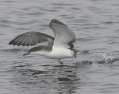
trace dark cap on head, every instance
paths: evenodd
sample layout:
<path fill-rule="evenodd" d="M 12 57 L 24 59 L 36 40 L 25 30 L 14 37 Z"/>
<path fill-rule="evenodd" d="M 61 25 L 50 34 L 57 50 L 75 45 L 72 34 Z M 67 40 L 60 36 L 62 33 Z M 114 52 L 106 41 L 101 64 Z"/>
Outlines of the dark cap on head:
<path fill-rule="evenodd" d="M 52 19 L 49 24 L 50 28 L 52 25 L 53 24 L 58 24 L 65 25 L 65 24 L 56 19 Z"/>

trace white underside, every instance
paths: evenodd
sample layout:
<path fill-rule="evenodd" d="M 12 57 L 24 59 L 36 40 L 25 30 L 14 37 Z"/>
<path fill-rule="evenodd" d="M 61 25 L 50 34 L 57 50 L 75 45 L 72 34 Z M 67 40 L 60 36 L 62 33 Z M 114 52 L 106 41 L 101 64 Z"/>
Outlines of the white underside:
<path fill-rule="evenodd" d="M 47 52 L 49 51 L 38 51 L 30 53 L 32 54 L 37 54 L 48 57 L 48 58 L 52 58 L 56 59 L 61 58 L 66 58 L 73 57 L 74 56 L 74 52 L 71 50 L 67 48 L 63 47 L 53 47 L 52 51 Z"/>

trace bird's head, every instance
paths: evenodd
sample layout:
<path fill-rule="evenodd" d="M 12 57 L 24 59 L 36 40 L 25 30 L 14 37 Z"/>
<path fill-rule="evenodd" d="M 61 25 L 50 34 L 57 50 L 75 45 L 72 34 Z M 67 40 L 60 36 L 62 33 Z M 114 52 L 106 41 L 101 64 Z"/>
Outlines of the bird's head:
<path fill-rule="evenodd" d="M 60 28 L 66 26 L 65 24 L 56 19 L 52 19 L 49 24 L 49 27 L 52 29 L 57 30 L 55 29 Z"/>

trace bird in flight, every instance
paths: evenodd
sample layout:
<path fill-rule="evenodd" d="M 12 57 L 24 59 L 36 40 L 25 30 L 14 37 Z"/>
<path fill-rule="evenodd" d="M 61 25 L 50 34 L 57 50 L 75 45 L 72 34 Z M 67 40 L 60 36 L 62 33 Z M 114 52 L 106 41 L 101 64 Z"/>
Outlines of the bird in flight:
<path fill-rule="evenodd" d="M 49 24 L 49 26 L 52 30 L 54 34 L 54 37 L 47 34 L 46 34 L 39 32 L 27 32 L 20 35 L 19 35 L 9 42 L 10 45 L 25 46 L 33 46 L 32 48 L 28 50 L 28 52 L 23 55 L 29 55 L 27 54 L 33 53 L 41 55 L 49 58 L 58 59 L 58 60 L 62 65 L 61 59 L 66 58 L 76 57 L 77 50 L 75 49 L 74 48 L 74 43 L 76 39 L 75 34 L 69 29 L 67 25 L 60 21 L 56 19 L 52 19 Z"/>

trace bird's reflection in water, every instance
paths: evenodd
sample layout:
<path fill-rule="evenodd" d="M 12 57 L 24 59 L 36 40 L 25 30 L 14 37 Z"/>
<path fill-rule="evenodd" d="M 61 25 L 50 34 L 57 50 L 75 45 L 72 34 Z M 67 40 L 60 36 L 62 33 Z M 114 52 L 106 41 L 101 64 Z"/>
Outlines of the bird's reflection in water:
<path fill-rule="evenodd" d="M 80 88 L 79 87 L 79 75 L 78 68 L 75 66 L 59 65 L 53 66 L 47 65 L 49 66 L 45 65 L 43 65 L 38 67 L 42 67 L 45 69 L 43 70 L 39 70 L 27 69 L 22 67 L 22 68 L 18 66 L 13 69 L 17 68 L 16 69 L 14 79 L 12 79 L 12 80 L 16 86 L 20 88 L 22 91 L 26 92 L 28 92 L 24 94 L 30 93 L 28 94 L 72 94 L 76 93 L 76 89 Z"/>
<path fill-rule="evenodd" d="M 77 68 L 78 67 L 72 66 L 63 66 L 61 67 L 57 67 L 57 83 L 58 85 L 57 90 L 59 93 L 60 94 L 71 94 L 75 93 L 75 91 L 79 86 L 79 77 L 76 75 L 78 75 L 77 71 L 78 73 Z"/>

